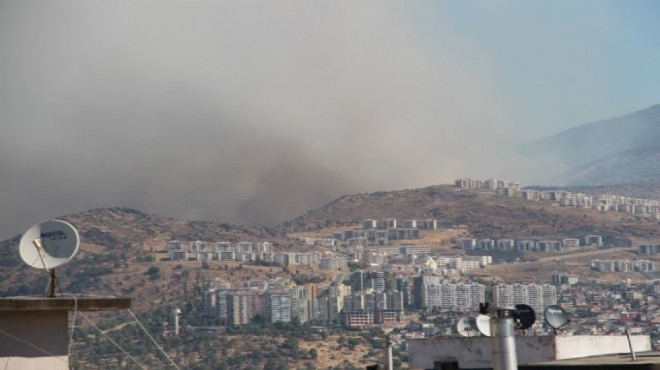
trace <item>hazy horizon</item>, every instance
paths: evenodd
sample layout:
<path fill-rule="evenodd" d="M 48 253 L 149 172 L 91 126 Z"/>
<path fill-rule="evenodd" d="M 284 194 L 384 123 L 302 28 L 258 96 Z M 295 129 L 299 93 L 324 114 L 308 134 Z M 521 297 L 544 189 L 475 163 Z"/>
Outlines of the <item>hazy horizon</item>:
<path fill-rule="evenodd" d="M 1 238 L 20 233 L 36 221 L 103 206 L 123 206 L 177 218 L 263 225 L 285 221 L 344 194 L 418 187 L 452 182 L 457 177 L 494 177 L 526 182 L 539 178 L 539 169 L 516 153 L 517 146 L 585 123 L 633 112 L 660 102 L 660 52 L 655 46 L 660 6 L 652 1 L 555 1 L 373 2 L 239 1 L 197 2 L 175 1 L 78 1 L 51 3 L 28 1 L 0 1 L 0 171 Z"/>

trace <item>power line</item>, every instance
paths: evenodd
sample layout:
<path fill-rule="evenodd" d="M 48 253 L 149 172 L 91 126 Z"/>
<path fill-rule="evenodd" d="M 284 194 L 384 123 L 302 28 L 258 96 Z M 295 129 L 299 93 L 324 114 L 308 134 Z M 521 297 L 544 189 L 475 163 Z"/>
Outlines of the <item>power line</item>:
<path fill-rule="evenodd" d="M 132 356 L 118 344 L 96 326 L 88 317 L 81 312 L 80 311 L 80 315 L 86 320 L 95 328 L 107 339 L 128 357 L 137 364 L 141 368 L 146 370 L 147 368 Z"/>
<path fill-rule="evenodd" d="M 169 361 L 172 365 L 174 367 L 178 370 L 180 370 L 180 369 L 156 341 L 146 329 L 134 314 L 130 308 L 126 310 L 131 314 L 131 315 L 134 319 L 136 323 L 140 326 L 147 336 L 151 339 L 154 344 L 160 351 Z"/>

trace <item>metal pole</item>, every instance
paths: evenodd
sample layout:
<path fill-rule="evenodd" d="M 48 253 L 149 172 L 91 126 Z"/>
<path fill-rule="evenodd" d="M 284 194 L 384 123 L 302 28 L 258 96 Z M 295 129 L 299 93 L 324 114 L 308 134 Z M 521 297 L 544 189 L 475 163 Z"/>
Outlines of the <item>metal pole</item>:
<path fill-rule="evenodd" d="M 512 316 L 512 310 L 502 309 L 497 309 L 495 317 L 491 318 L 490 323 L 491 333 L 492 337 L 491 342 L 493 370 L 517 370 L 517 359 L 515 343 L 513 319 Z"/>
<path fill-rule="evenodd" d="M 55 297 L 56 277 L 56 269 L 54 268 L 52 268 L 50 272 L 50 290 L 49 297 L 51 298 Z"/>
<path fill-rule="evenodd" d="M 392 343 L 388 334 L 385 338 L 386 342 L 385 341 L 386 349 L 385 356 L 386 354 L 385 363 L 385 369 L 388 370 L 394 370 L 393 364 Z"/>
<path fill-rule="evenodd" d="M 174 313 L 175 324 L 175 328 L 174 332 L 175 336 L 178 336 L 179 334 L 179 314 L 181 313 L 180 309 L 176 308 L 175 308 L 173 313 Z"/>
<path fill-rule="evenodd" d="M 629 346 L 631 355 L 631 359 L 632 361 L 636 361 L 636 355 L 633 348 L 630 335 L 630 331 L 628 327 L 626 327 L 625 331 L 625 335 L 626 334 Z"/>

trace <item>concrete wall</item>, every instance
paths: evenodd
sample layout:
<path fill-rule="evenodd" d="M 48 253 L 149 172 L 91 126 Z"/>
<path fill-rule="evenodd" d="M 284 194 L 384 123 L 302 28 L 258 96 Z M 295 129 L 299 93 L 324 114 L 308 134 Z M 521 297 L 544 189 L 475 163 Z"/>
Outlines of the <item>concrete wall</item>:
<path fill-rule="evenodd" d="M 422 339 L 412 339 L 408 341 L 408 352 L 411 369 L 433 369 L 433 364 L 437 361 L 443 362 L 458 361 L 460 369 L 472 369 L 491 368 L 491 337 L 476 337 L 474 338 L 444 338 Z M 525 363 L 533 361 L 550 361 L 554 359 L 555 347 L 553 337 L 516 337 L 516 350 L 519 363 Z"/>
<path fill-rule="evenodd" d="M 623 353 L 629 353 L 630 349 L 626 336 L 563 336 L 558 338 L 556 343 L 557 351 L 557 359 L 568 359 L 610 354 Z M 634 352 L 651 351 L 651 344 L 649 335 L 635 335 L 630 337 Z"/>
<path fill-rule="evenodd" d="M 623 353 L 630 352 L 626 336 L 544 336 L 542 337 L 516 337 L 516 348 L 518 364 L 525 364 L 608 354 Z M 412 339 L 408 341 L 408 352 L 411 369 L 432 369 L 434 362 L 445 362 L 458 361 L 460 369 L 487 369 L 492 367 L 491 360 L 491 338 L 485 337 L 477 337 L 473 338 L 448 338 Z M 631 337 L 634 349 L 638 352 L 651 350 L 649 336 L 645 335 Z"/>
<path fill-rule="evenodd" d="M 68 353 L 69 336 L 68 331 L 68 311 L 63 310 L 55 311 L 3 311 L 0 315 L 0 368 L 7 370 L 69 370 Z"/>

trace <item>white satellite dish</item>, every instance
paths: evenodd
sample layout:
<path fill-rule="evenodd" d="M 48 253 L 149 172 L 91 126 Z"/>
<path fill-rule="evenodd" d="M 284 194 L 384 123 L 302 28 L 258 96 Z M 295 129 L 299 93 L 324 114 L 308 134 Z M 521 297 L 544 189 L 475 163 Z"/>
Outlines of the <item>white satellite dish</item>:
<path fill-rule="evenodd" d="M 488 337 L 493 336 L 491 335 L 490 320 L 491 319 L 489 316 L 481 314 L 476 317 L 476 324 L 477 328 L 481 334 Z"/>
<path fill-rule="evenodd" d="M 51 283 L 50 296 L 54 297 L 55 277 L 55 268 L 70 261 L 77 252 L 79 245 L 79 236 L 75 228 L 70 224 L 64 221 L 58 220 L 48 220 L 36 224 L 29 228 L 23 235 L 19 244 L 19 253 L 23 261 L 29 266 L 40 269 L 44 269 L 51 272 Z"/>
<path fill-rule="evenodd" d="M 457 323 L 456 327 L 458 334 L 464 337 L 472 337 L 481 336 L 476 325 L 476 318 L 469 316 L 461 318 Z"/>

